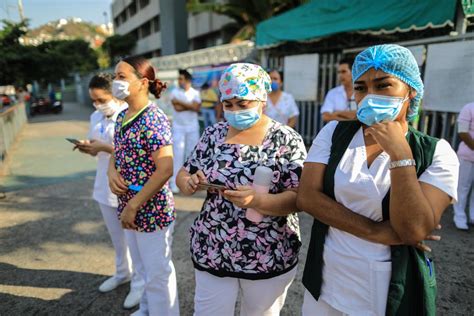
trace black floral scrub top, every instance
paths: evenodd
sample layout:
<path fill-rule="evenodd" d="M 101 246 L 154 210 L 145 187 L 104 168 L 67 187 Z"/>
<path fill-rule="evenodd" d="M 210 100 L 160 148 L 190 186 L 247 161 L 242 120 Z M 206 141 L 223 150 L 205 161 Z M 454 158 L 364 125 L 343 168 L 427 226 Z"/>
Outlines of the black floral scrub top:
<path fill-rule="evenodd" d="M 267 216 L 259 223 L 252 222 L 245 217 L 246 209 L 239 208 L 223 197 L 222 193 L 208 192 L 207 196 L 200 213 L 191 227 L 191 254 L 196 269 L 208 272 L 216 276 L 235 277 L 246 279 L 266 279 L 285 273 L 297 265 L 300 246 L 299 225 L 297 213 L 279 217 Z M 279 193 L 299 186 L 299 180 L 307 153 L 301 136 L 292 129 L 273 120 L 261 146 L 254 146 L 224 143 L 230 125 L 224 121 L 206 129 L 195 149 L 183 167 L 192 174 L 201 169 L 210 183 L 224 185 L 233 190 L 239 185 L 251 185 L 255 169 L 262 164 L 274 170 L 270 193 Z"/>

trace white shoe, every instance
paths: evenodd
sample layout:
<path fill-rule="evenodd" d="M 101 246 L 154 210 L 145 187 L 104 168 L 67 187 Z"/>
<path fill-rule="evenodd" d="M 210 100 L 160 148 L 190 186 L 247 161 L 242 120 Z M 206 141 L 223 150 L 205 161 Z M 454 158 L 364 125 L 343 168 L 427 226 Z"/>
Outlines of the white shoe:
<path fill-rule="evenodd" d="M 115 289 L 119 286 L 130 281 L 130 279 L 128 278 L 123 279 L 119 279 L 114 276 L 111 277 L 103 282 L 99 287 L 99 291 L 103 293 L 109 292 Z"/>
<path fill-rule="evenodd" d="M 128 294 L 126 298 L 125 299 L 123 306 L 126 309 L 130 309 L 136 306 L 140 303 L 141 298 L 143 294 L 143 290 L 132 289 Z"/>
<path fill-rule="evenodd" d="M 455 225 L 458 230 L 467 231 L 469 228 L 467 224 L 468 223 L 458 223 L 454 222 Z"/>

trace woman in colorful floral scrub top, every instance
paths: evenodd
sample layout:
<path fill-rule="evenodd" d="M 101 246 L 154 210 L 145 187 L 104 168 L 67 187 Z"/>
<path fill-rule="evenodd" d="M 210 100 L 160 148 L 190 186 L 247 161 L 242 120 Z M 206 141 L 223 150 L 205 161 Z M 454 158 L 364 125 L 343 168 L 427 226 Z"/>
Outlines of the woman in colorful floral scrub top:
<path fill-rule="evenodd" d="M 300 176 L 306 152 L 301 136 L 290 128 L 272 120 L 263 114 L 268 94 L 271 90 L 271 81 L 268 75 L 260 66 L 246 63 L 231 64 L 224 72 L 219 83 L 226 122 L 220 122 L 206 129 L 195 149 L 179 173 L 177 183 L 183 195 L 191 195 L 201 188 L 198 184 L 204 182 L 225 186 L 226 190 L 209 190 L 201 211 L 191 227 L 191 252 L 195 270 L 196 285 L 195 298 L 195 315 L 233 315 L 238 292 L 241 288 L 241 310 L 243 315 L 278 315 L 284 303 L 287 291 L 295 276 L 300 246 L 299 226 L 297 214 L 296 199 Z M 274 171 L 269 193 L 257 194 L 252 187 L 255 171 L 258 166 L 266 166 Z M 246 219 L 247 209 L 257 210 L 264 217 L 259 223 Z"/>
<path fill-rule="evenodd" d="M 111 189 L 119 198 L 118 212 L 122 225 L 127 231 L 131 252 L 136 252 L 141 259 L 145 274 L 145 290 L 140 303 L 140 308 L 134 315 L 179 315 L 179 309 L 175 271 L 171 258 L 172 235 L 175 217 L 174 202 L 168 183 L 173 171 L 173 153 L 169 120 L 162 111 L 148 99 L 149 92 L 159 99 L 162 90 L 166 87 L 155 75 L 154 69 L 146 59 L 139 57 L 130 57 L 122 60 L 116 66 L 112 92 L 116 98 L 124 100 L 129 104 L 129 108 L 118 115 L 116 122 L 114 139 L 115 151 L 109 167 L 109 180 Z"/>

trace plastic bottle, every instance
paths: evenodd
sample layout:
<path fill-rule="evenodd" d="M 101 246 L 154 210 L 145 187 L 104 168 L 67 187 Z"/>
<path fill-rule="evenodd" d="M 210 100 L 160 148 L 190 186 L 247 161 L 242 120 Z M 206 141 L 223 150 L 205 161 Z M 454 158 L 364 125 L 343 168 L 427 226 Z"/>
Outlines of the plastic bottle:
<path fill-rule="evenodd" d="M 268 167 L 264 166 L 260 166 L 255 169 L 254 181 L 252 186 L 257 194 L 263 194 L 269 192 L 273 176 L 273 170 Z M 257 223 L 261 222 L 263 219 L 263 215 L 257 211 L 253 209 L 249 208 L 246 212 L 246 218 L 251 221 Z"/>

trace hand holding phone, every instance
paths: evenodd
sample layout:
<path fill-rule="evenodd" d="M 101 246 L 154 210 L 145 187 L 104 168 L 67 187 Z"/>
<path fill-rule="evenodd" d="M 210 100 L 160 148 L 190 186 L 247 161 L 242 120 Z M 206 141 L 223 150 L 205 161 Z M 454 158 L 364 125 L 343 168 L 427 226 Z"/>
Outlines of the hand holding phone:
<path fill-rule="evenodd" d="M 198 185 L 199 188 L 205 190 L 211 190 L 224 191 L 230 189 L 223 185 L 221 185 L 209 183 L 200 182 Z"/>
<path fill-rule="evenodd" d="M 71 138 L 66 138 L 66 140 L 75 145 L 80 145 L 81 143 L 79 140 Z"/>

